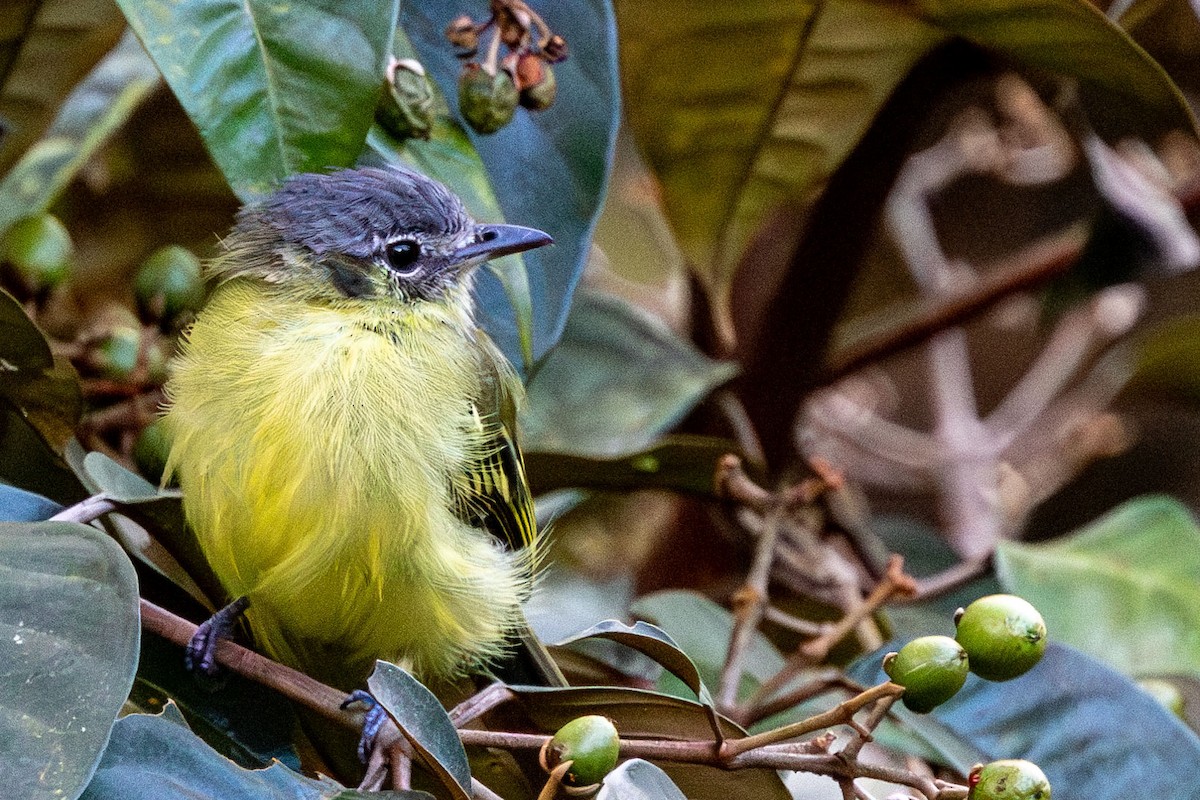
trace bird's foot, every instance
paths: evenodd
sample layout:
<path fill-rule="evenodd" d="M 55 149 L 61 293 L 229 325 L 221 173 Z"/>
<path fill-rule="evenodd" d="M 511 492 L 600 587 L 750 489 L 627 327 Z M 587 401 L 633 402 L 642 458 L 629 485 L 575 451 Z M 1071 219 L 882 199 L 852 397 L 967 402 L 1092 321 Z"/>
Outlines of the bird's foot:
<path fill-rule="evenodd" d="M 360 703 L 366 706 L 366 712 L 357 750 L 360 761 L 365 764 L 369 762 L 377 744 L 377 737 L 382 727 L 389 717 L 384 708 L 367 692 L 363 690 L 354 690 L 340 706 L 344 709 L 356 703 Z"/>
<path fill-rule="evenodd" d="M 229 638 L 235 626 L 250 604 L 248 598 L 244 596 L 238 598 L 217 612 L 200 626 L 192 637 L 185 651 L 185 666 L 190 671 L 198 671 L 206 675 L 214 675 L 218 670 L 215 657 L 217 644 L 222 639 Z"/>

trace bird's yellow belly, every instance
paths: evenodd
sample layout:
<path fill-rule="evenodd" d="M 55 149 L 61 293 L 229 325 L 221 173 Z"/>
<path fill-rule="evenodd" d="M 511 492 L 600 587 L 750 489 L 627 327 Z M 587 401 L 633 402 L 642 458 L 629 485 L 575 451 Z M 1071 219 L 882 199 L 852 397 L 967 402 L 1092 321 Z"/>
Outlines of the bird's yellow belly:
<path fill-rule="evenodd" d="M 221 287 L 192 332 L 170 387 L 169 423 L 174 439 L 171 461 L 184 492 L 185 510 L 208 560 L 230 595 L 250 597 L 249 619 L 259 645 L 275 657 L 348 688 L 360 681 L 376 659 L 404 660 L 426 675 L 446 675 L 494 656 L 517 619 L 526 572 L 485 533 L 461 521 L 455 513 L 450 489 L 453 476 L 470 465 L 485 445 L 467 400 L 476 390 L 477 370 L 468 341 L 445 322 L 367 308 L 328 308 L 266 295 L 257 285 L 232 283 Z"/>

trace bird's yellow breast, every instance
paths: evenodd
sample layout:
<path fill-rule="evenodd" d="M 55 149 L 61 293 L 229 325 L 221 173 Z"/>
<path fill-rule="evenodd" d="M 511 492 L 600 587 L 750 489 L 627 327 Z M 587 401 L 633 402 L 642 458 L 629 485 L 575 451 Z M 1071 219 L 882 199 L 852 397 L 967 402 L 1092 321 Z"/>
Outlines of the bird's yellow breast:
<path fill-rule="evenodd" d="M 170 384 L 168 422 L 174 440 L 170 464 L 181 483 L 187 516 L 213 569 L 231 596 L 250 596 L 250 622 L 260 644 L 274 656 L 338 683 L 357 683 L 375 659 L 406 660 L 426 674 L 446 674 L 494 656 L 506 633 L 516 624 L 526 571 L 483 532 L 458 519 L 450 486 L 488 447 L 488 432 L 469 401 L 479 393 L 479 351 L 467 322 L 444 307 L 359 301 L 336 305 L 315 303 L 252 281 L 234 281 L 221 285 L 191 331 Z"/>

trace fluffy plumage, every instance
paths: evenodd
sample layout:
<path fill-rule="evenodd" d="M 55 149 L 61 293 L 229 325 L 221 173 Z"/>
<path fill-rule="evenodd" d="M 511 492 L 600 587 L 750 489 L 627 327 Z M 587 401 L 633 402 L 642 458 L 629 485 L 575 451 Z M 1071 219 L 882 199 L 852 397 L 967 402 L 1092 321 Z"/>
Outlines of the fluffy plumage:
<path fill-rule="evenodd" d="M 504 358 L 472 322 L 469 270 L 504 226 L 477 226 L 445 188 L 411 172 L 359 171 L 295 178 L 262 206 L 245 210 L 211 273 L 220 283 L 192 329 L 169 385 L 170 467 L 179 478 L 188 519 L 207 558 L 230 596 L 249 596 L 248 618 L 257 642 L 268 654 L 347 690 L 359 686 L 377 657 L 409 664 L 422 676 L 450 676 L 493 659 L 521 623 L 520 603 L 530 587 L 530 551 L 506 550 L 488 531 L 519 543 L 533 539 L 531 504 L 511 426 L 522 388 Z M 420 269 L 391 269 L 385 251 L 399 238 L 420 244 Z M 497 253 L 539 245 L 526 232 L 524 244 L 490 248 Z"/>

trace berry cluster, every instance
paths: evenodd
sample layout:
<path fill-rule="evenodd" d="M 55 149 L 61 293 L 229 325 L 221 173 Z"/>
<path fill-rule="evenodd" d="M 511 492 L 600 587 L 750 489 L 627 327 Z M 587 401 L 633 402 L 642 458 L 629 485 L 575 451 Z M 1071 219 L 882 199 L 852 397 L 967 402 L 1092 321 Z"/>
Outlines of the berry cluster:
<path fill-rule="evenodd" d="M 532 111 L 548 109 L 556 100 L 557 84 L 551 65 L 563 61 L 567 56 L 567 45 L 562 37 L 552 32 L 542 18 L 521 0 L 490 0 L 491 17 L 479 23 L 464 14 L 452 21 L 446 30 L 446 36 L 459 51 L 458 56 L 465 60 L 459 81 L 459 108 L 466 122 L 479 133 L 488 134 L 498 131 L 511 121 L 518 105 Z M 475 61 L 482 39 L 490 31 L 491 35 L 482 61 Z M 501 58 L 501 44 L 508 50 Z"/>

